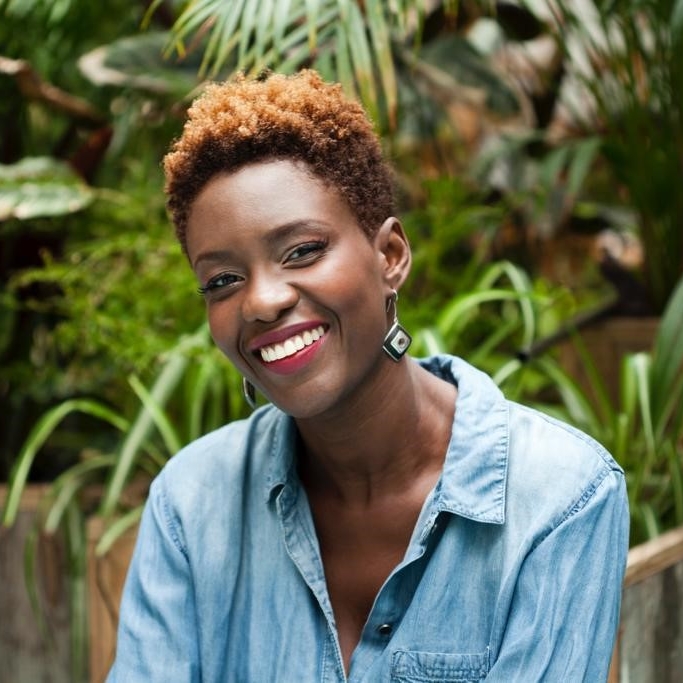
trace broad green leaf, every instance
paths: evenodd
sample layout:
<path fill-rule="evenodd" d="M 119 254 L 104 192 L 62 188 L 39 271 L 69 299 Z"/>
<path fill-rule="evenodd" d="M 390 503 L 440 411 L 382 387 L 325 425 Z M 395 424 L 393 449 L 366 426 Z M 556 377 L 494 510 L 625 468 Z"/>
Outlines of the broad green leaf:
<path fill-rule="evenodd" d="M 95 49 L 82 56 L 78 62 L 79 69 L 87 79 L 96 85 L 114 86 L 122 88 L 130 88 L 173 97 L 183 97 L 197 85 L 197 73 L 200 64 L 199 57 L 195 54 L 187 56 L 178 63 L 164 59 L 163 54 L 169 40 L 168 32 L 155 31 L 123 38 Z"/>
<path fill-rule="evenodd" d="M 9 165 L 0 164 L 0 221 L 13 217 L 22 220 L 43 216 L 47 217 L 64 215 L 80 211 L 93 201 L 95 194 L 67 164 L 48 157 L 27 157 L 16 163 Z"/>

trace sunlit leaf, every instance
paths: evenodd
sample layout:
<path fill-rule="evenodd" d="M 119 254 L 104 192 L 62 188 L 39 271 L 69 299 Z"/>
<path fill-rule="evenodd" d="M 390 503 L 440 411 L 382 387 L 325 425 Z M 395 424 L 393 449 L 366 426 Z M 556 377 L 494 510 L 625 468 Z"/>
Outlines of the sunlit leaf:
<path fill-rule="evenodd" d="M 94 199 L 94 193 L 67 164 L 48 157 L 27 157 L 16 163 L 9 165 L 0 164 L 0 221 L 13 217 L 22 220 L 30 219 L 41 216 L 58 216 L 77 212 L 88 206 Z"/>

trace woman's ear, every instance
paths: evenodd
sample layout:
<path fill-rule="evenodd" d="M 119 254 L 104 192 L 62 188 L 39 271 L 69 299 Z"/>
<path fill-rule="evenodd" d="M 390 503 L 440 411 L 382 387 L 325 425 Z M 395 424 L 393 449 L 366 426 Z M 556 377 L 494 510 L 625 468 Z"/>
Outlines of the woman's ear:
<path fill-rule="evenodd" d="M 412 259 L 410 245 L 400 222 L 396 217 L 389 217 L 384 222 L 375 236 L 374 240 L 384 280 L 390 289 L 398 290 L 407 278 L 410 271 Z"/>

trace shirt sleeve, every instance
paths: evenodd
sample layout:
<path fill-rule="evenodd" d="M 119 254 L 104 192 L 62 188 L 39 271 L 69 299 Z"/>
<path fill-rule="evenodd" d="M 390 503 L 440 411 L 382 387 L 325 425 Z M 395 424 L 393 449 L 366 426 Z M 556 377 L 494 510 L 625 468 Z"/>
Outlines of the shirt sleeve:
<path fill-rule="evenodd" d="M 164 492 L 162 479 L 154 482 L 143 514 L 135 550 L 128 572 L 121 605 L 115 660 L 106 683 L 148 683 L 199 682 L 201 678 L 199 661 L 196 613 L 192 577 L 179 525 L 172 517 Z"/>
<path fill-rule="evenodd" d="M 623 474 L 612 469 L 592 492 L 587 492 L 567 514 L 559 525 L 531 550 L 520 571 L 500 650 L 486 679 L 487 683 L 508 683 L 512 681 L 563 683 L 598 683 L 607 679 L 617 629 L 628 546 L 629 513 Z"/>

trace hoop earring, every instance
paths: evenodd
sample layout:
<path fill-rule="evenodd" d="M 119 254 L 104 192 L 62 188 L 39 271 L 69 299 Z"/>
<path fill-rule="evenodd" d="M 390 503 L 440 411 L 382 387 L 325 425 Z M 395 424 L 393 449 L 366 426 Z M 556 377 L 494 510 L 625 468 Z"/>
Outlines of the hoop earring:
<path fill-rule="evenodd" d="M 255 409 L 257 405 L 256 400 L 256 394 L 254 386 L 247 379 L 243 377 L 242 380 L 242 387 L 243 395 L 246 401 L 251 408 Z"/>
<path fill-rule="evenodd" d="M 412 342 L 412 338 L 406 330 L 402 327 L 398 321 L 397 312 L 397 304 L 398 294 L 396 290 L 393 290 L 388 300 L 386 309 L 387 313 L 393 308 L 393 322 L 384 339 L 382 347 L 389 357 L 397 363 L 407 351 Z"/>

